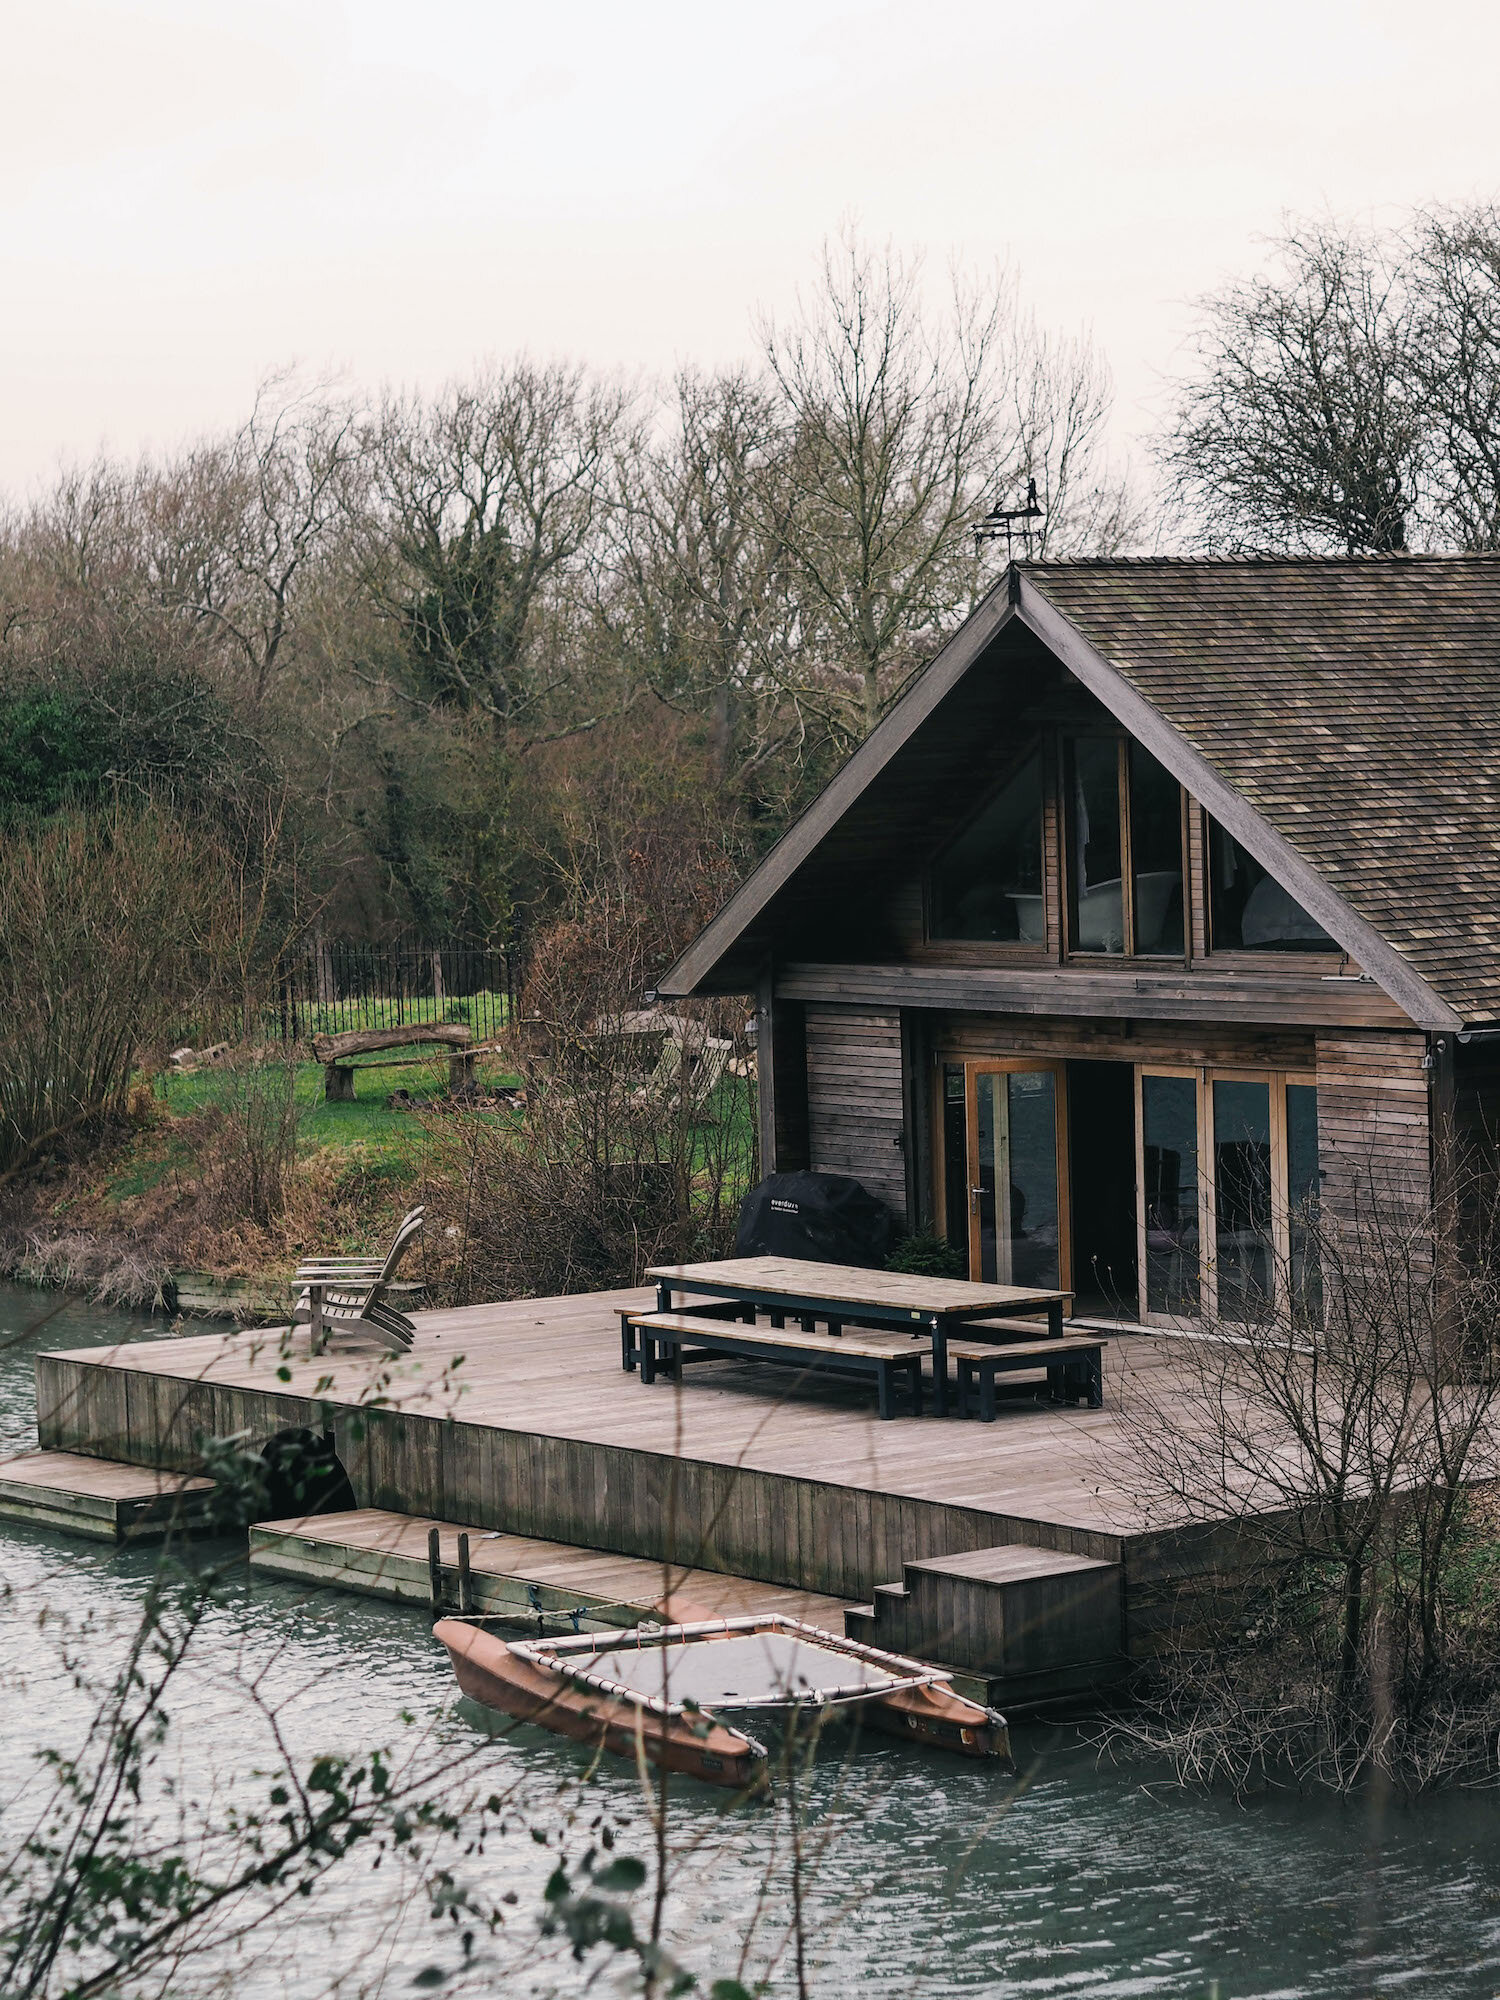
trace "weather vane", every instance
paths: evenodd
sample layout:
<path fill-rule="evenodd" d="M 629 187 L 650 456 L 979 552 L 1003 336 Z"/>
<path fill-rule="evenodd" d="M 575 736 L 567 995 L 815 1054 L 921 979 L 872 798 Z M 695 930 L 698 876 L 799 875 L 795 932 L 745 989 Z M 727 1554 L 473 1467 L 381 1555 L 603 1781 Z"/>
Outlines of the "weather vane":
<path fill-rule="evenodd" d="M 1013 542 L 1018 529 L 1023 540 L 1025 557 L 1029 560 L 1032 554 L 1033 524 L 1043 518 L 1043 510 L 1039 502 L 1035 477 L 1029 477 L 1024 507 L 1005 509 L 997 505 L 973 528 L 977 554 L 984 543 L 1005 537 L 1008 562 L 1013 559 Z"/>

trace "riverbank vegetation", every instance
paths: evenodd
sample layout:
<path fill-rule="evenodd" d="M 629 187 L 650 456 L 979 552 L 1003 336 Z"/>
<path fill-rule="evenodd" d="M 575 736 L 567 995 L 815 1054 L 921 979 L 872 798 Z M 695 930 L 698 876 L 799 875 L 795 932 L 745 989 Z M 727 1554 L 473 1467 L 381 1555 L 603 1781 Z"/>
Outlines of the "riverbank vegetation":
<path fill-rule="evenodd" d="M 1140 1678 L 1142 1705 L 1110 1728 L 1110 1748 L 1170 1760 L 1185 1780 L 1246 1793 L 1276 1785 L 1419 1790 L 1449 1781 L 1495 1783 L 1500 1726 L 1500 1295 L 1500 1213 L 1493 1159 L 1447 1139 L 1440 1147 L 1440 1201 L 1367 1163 L 1293 1219 L 1291 1253 L 1276 1290 L 1289 1307 L 1239 1312 L 1180 1342 L 1171 1397 L 1143 1386 L 1117 1470 L 1144 1507 L 1196 1523 L 1208 1550 L 1206 1574 L 1176 1604 L 1166 1651 Z"/>

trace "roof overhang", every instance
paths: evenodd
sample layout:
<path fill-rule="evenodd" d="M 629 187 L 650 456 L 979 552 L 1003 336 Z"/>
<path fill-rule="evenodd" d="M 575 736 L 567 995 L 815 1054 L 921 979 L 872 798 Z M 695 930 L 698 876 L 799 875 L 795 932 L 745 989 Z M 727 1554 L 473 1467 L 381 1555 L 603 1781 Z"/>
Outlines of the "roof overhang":
<path fill-rule="evenodd" d="M 1283 885 L 1418 1026 L 1433 1032 L 1461 1028 L 1461 1017 L 1292 845 L 1265 820 L 1021 571 L 1013 566 L 904 696 L 775 846 L 737 892 L 657 985 L 663 995 L 692 994 L 756 921 L 843 815 L 896 756 L 1005 628 L 1014 621 L 1029 630 L 1268 872 Z"/>

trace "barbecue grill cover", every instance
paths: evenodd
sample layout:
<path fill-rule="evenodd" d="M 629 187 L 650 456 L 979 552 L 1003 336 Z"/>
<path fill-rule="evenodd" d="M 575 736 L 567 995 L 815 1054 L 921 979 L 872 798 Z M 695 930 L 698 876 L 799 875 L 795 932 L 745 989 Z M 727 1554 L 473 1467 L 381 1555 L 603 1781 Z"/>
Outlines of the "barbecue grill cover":
<path fill-rule="evenodd" d="M 772 1174 L 749 1192 L 742 1202 L 736 1246 L 737 1255 L 772 1255 L 875 1268 L 882 1266 L 891 1247 L 894 1219 L 886 1207 L 853 1178 L 807 1171 Z"/>

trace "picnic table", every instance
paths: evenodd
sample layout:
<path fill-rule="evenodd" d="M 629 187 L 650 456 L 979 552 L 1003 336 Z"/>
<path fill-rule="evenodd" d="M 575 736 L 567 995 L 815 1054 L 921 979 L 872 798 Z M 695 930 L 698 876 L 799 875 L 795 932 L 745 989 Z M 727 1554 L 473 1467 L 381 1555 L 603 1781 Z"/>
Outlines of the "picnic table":
<path fill-rule="evenodd" d="M 672 1312 L 675 1292 L 740 1302 L 767 1311 L 776 1327 L 789 1315 L 811 1322 L 822 1318 L 836 1335 L 845 1323 L 905 1328 L 915 1334 L 928 1333 L 932 1345 L 935 1413 L 941 1417 L 947 1413 L 947 1340 L 960 1331 L 982 1341 L 988 1337 L 985 1320 L 1045 1313 L 1049 1338 L 1062 1339 L 1064 1315 L 1073 1294 L 1056 1290 L 936 1278 L 779 1257 L 761 1256 L 652 1267 L 645 1274 L 657 1284 L 657 1311 Z M 993 1328 L 997 1346 L 1013 1337 L 1013 1329 Z"/>

